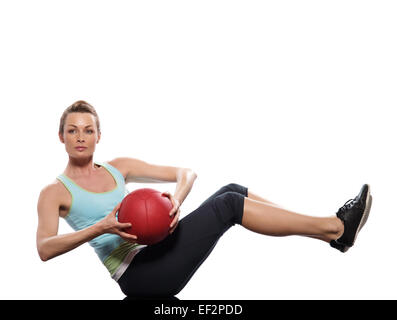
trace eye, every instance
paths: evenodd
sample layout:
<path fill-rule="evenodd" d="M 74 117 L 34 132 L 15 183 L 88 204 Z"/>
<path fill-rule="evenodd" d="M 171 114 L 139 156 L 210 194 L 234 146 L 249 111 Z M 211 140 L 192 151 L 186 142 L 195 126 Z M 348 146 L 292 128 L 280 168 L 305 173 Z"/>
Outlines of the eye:
<path fill-rule="evenodd" d="M 67 132 L 71 133 L 76 130 L 72 129 Z"/>
<path fill-rule="evenodd" d="M 89 131 L 87 132 L 93 133 L 93 130 L 90 129 L 86 131 Z"/>

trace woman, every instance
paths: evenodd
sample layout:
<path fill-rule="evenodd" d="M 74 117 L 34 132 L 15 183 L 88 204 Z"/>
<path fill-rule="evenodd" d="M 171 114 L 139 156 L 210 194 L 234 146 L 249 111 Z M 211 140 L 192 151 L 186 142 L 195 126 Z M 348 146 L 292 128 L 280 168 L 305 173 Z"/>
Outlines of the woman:
<path fill-rule="evenodd" d="M 65 170 L 53 183 L 42 189 L 38 201 L 38 214 L 37 247 L 40 258 L 44 261 L 65 253 L 87 242 L 94 248 L 102 262 L 119 285 L 123 293 L 132 297 L 166 297 L 178 294 L 210 253 L 223 233 L 236 223 L 251 231 L 266 235 L 277 236 L 300 235 L 325 241 L 338 250 L 345 252 L 354 244 L 358 233 L 365 223 L 369 214 L 372 200 L 368 184 L 363 185 L 358 195 L 353 199 L 348 200 L 335 214 L 327 217 L 312 217 L 287 210 L 259 196 L 244 186 L 234 183 L 223 186 L 196 209 L 179 221 L 180 207 L 190 191 L 197 176 L 191 169 L 155 165 L 133 158 L 117 158 L 107 162 L 97 162 L 92 160 L 96 145 L 100 140 L 101 134 L 99 118 L 94 108 L 85 101 L 77 101 L 65 110 L 60 120 L 59 137 L 69 156 L 69 161 Z M 131 224 L 118 222 L 117 215 L 120 204 L 126 193 L 125 184 L 133 181 L 164 181 L 177 183 L 174 196 L 167 192 L 162 195 L 169 197 L 173 205 L 170 215 L 173 215 L 168 237 L 161 242 L 153 245 L 140 245 L 137 237 L 122 231 Z M 59 217 L 64 218 L 76 232 L 58 235 L 58 227 Z"/>

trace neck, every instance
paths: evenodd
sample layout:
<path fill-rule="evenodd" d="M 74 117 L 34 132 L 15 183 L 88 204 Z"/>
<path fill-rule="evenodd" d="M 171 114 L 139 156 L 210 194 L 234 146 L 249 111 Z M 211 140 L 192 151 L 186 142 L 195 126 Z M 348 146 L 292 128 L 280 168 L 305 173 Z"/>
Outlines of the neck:
<path fill-rule="evenodd" d="M 69 157 L 69 161 L 65 171 L 69 176 L 89 176 L 95 172 L 96 172 L 99 167 L 98 165 L 94 164 L 93 158 L 92 156 L 88 158 L 75 158 Z"/>

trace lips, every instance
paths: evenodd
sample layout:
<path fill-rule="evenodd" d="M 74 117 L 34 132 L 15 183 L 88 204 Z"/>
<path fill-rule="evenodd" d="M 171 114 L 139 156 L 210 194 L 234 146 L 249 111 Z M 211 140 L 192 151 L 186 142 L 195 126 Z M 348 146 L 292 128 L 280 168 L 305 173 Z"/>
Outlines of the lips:
<path fill-rule="evenodd" d="M 87 148 L 85 147 L 75 147 L 76 150 L 81 151 L 85 150 Z"/>

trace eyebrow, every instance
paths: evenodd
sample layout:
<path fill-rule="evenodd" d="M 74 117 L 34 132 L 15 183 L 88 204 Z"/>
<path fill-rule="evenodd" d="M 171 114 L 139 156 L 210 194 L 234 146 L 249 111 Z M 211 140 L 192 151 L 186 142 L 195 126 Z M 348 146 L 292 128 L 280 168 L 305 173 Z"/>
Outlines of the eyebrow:
<path fill-rule="evenodd" d="M 69 125 L 69 126 L 78 127 L 76 125 L 70 124 Z M 87 125 L 85 128 L 92 126 L 93 125 Z"/>

